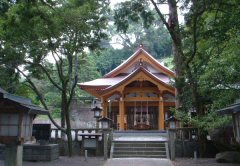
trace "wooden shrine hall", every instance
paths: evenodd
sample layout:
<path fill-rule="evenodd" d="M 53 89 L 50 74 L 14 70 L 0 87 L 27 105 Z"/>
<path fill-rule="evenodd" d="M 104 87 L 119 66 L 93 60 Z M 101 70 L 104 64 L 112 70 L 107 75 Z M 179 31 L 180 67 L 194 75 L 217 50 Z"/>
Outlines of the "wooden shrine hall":
<path fill-rule="evenodd" d="M 116 130 L 165 130 L 165 119 L 170 118 L 170 108 L 175 106 L 175 89 L 171 84 L 175 74 L 169 69 L 161 64 L 141 47 L 134 53 L 134 54 L 113 70 L 101 78 L 79 84 L 80 87 L 87 92 L 96 97 L 101 101 L 103 110 L 102 116 L 112 119 L 112 127 Z"/>

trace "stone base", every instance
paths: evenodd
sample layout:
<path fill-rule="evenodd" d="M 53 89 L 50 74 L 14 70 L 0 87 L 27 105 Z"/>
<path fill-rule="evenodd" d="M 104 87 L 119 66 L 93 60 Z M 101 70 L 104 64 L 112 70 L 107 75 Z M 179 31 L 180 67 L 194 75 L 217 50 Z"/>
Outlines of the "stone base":
<path fill-rule="evenodd" d="M 216 154 L 216 161 L 219 163 L 240 163 L 240 153 L 236 151 L 225 151 L 227 152 L 223 152 Z"/>

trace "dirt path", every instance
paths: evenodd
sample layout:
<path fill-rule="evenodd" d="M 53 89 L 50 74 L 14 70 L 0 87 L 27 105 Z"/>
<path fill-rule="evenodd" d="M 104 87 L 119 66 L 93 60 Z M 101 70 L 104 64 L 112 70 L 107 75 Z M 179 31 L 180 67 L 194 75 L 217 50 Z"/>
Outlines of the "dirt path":
<path fill-rule="evenodd" d="M 104 162 L 105 162 L 103 158 L 104 157 L 89 157 L 87 161 L 85 161 L 84 157 L 81 157 L 77 156 L 75 157 L 70 158 L 68 157 L 59 157 L 59 159 L 53 161 L 43 162 L 28 162 L 24 161 L 23 164 L 23 166 L 103 166 Z M 0 160 L 0 166 L 4 166 L 4 161 L 2 160 Z"/>
<path fill-rule="evenodd" d="M 171 162 L 167 159 L 162 159 L 146 158 L 117 158 L 113 159 L 108 159 L 106 163 L 105 162 L 104 166 L 171 166 Z"/>
<path fill-rule="evenodd" d="M 174 166 L 239 166 L 240 164 L 234 164 L 220 163 L 216 163 L 215 159 L 213 158 L 205 158 L 197 159 L 197 161 L 193 160 L 195 159 L 189 158 L 178 158 L 174 161 L 172 161 L 173 165 Z"/>

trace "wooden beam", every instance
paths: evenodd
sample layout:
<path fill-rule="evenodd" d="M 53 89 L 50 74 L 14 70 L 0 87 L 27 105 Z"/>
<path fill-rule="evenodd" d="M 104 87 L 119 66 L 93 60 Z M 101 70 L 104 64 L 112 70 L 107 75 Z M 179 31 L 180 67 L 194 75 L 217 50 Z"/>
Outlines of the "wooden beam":
<path fill-rule="evenodd" d="M 123 104 L 126 106 L 135 106 L 135 101 L 137 102 L 137 105 L 141 105 L 139 103 L 140 101 L 138 100 L 126 100 L 126 97 L 124 100 L 125 103 Z M 159 97 L 157 101 L 153 100 L 155 101 L 147 100 L 149 101 L 148 104 L 150 106 L 159 106 Z M 164 106 L 170 106 L 175 107 L 175 102 L 164 102 Z M 119 101 L 115 101 L 111 103 L 111 106 L 114 107 L 119 107 Z M 144 101 L 146 101 L 145 99 Z M 144 103 L 143 104 L 144 106 Z"/>
<path fill-rule="evenodd" d="M 137 92 L 135 93 L 144 92 L 152 92 L 159 93 L 159 91 L 157 87 L 140 87 L 142 88 L 138 87 L 130 87 L 132 88 L 128 87 L 125 87 L 124 91 L 125 95 L 126 93 L 130 93 Z"/>
<path fill-rule="evenodd" d="M 124 98 L 124 101 L 159 101 L 159 98 L 157 97 L 128 97 Z"/>

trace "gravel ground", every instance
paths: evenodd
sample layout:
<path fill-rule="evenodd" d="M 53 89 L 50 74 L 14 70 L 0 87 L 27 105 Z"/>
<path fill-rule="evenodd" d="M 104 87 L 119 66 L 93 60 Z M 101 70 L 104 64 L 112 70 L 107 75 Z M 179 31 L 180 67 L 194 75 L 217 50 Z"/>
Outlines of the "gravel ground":
<path fill-rule="evenodd" d="M 68 158 L 70 157 L 61 157 L 58 159 L 53 161 L 47 162 L 28 162 L 24 161 L 23 164 L 23 166 L 103 166 L 104 162 L 104 161 L 103 157 L 89 157 L 87 161 L 86 162 L 84 157 L 75 156 L 77 157 Z M 2 160 L 0 160 L 0 166 L 4 166 L 4 161 Z"/>
<path fill-rule="evenodd" d="M 239 166 L 240 164 L 234 164 L 220 163 L 216 163 L 215 159 L 213 158 L 205 158 L 197 159 L 197 161 L 193 160 L 195 159 L 189 158 L 179 158 L 175 159 L 175 161 L 172 161 L 173 166 Z"/>
<path fill-rule="evenodd" d="M 23 164 L 23 166 L 104 166 L 105 162 L 103 158 L 104 157 L 89 157 L 87 161 L 85 161 L 84 157 L 81 157 L 78 156 L 70 158 L 66 157 L 61 157 L 58 159 L 53 161 L 47 162 L 28 162 L 24 161 Z M 174 161 L 172 161 L 172 165 L 175 166 L 240 166 L 240 164 L 230 164 L 216 163 L 215 159 L 211 158 L 197 159 L 197 162 L 193 161 L 195 160 L 191 158 L 178 158 Z M 133 166 L 146 165 L 146 163 L 142 162 L 140 164 L 136 162 L 134 162 L 138 165 L 130 165 Z M 0 166 L 4 166 L 4 161 L 2 160 L 0 160 Z M 109 161 L 108 163 L 107 162 L 105 166 L 109 166 Z M 120 166 L 115 164 L 111 166 Z M 124 164 L 123 166 L 127 165 L 123 163 Z"/>

